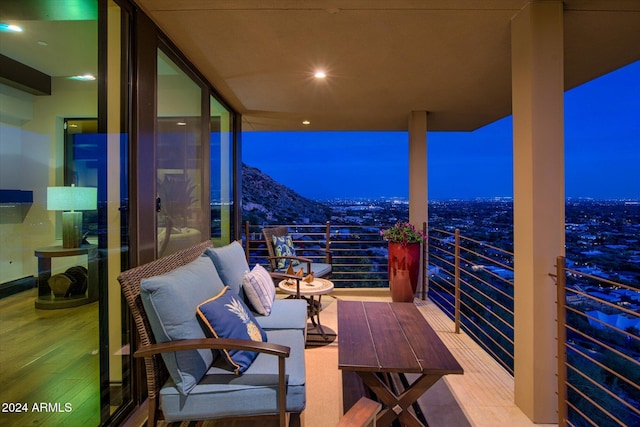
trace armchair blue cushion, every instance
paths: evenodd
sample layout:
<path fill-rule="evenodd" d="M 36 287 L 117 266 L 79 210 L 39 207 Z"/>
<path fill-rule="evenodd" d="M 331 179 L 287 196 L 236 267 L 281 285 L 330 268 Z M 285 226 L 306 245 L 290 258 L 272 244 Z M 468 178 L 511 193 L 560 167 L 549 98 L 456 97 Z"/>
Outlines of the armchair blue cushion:
<path fill-rule="evenodd" d="M 186 397 L 181 395 L 171 380 L 160 391 L 161 404 L 166 421 L 193 420 L 239 416 L 261 415 L 267 413 L 277 413 L 277 357 L 260 353 L 251 365 L 242 375 L 238 376 L 231 372 L 226 364 L 219 365 L 216 361 L 196 387 Z M 291 348 L 290 357 L 286 359 L 285 372 L 287 377 L 286 396 L 286 412 L 300 412 L 306 407 L 305 376 L 305 358 L 304 353 L 305 339 L 302 331 L 291 329 L 266 331 L 268 342 L 287 346 Z"/>
<path fill-rule="evenodd" d="M 165 274 L 142 279 L 140 285 L 140 296 L 156 342 L 165 342 L 184 339 L 205 338 L 205 335 L 195 315 L 197 305 L 219 293 L 224 287 L 209 257 L 200 257 L 190 263 Z M 213 362 L 213 353 L 209 350 L 194 350 L 162 354 L 169 373 L 180 393 L 187 394 L 203 376 Z"/>

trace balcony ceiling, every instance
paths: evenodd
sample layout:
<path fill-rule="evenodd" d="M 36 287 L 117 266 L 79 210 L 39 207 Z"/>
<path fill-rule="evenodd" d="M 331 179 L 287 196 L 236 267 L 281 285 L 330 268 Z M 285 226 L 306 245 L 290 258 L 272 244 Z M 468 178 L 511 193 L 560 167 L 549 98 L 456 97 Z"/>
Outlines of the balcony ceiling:
<path fill-rule="evenodd" d="M 243 114 L 243 130 L 406 130 L 409 112 L 419 110 L 428 110 L 430 130 L 472 130 L 511 114 L 510 55 L 510 20 L 527 4 L 526 0 L 135 0 L 211 83 L 232 107 Z M 95 9 L 79 10 L 73 7 L 75 0 L 1 0 L 0 17 L 28 25 L 30 31 L 22 36 L 0 33 L 0 53 L 55 77 L 77 74 L 77 70 L 96 71 L 96 57 L 77 52 L 91 52 L 97 41 L 85 34 L 95 34 Z M 565 88 L 569 89 L 640 59 L 640 0 L 565 0 Z M 311 76 L 316 69 L 324 69 L 328 77 L 320 82 Z M 49 47 L 45 49 L 34 42 L 41 39 L 49 41 Z M 69 51 L 63 54 L 54 46 L 66 47 Z M 302 120 L 309 120 L 311 125 L 303 126 Z"/>
<path fill-rule="evenodd" d="M 429 128 L 433 130 L 472 130 L 511 114 L 510 20 L 528 2 L 524 0 L 246 0 L 136 0 L 144 10 L 215 86 L 227 101 L 244 116 L 243 130 L 406 130 L 410 111 L 421 110 L 429 111 Z M 633 0 L 566 0 L 565 6 L 565 87 L 570 89 L 640 58 L 640 2 Z M 315 69 L 325 69 L 328 77 L 321 82 L 312 78 Z M 312 123 L 305 127 L 302 120 L 308 120 Z"/>

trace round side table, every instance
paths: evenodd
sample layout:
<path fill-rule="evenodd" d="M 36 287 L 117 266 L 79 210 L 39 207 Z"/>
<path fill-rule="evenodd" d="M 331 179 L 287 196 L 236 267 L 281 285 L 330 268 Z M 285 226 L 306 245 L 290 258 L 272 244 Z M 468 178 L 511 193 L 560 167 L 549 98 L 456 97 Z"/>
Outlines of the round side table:
<path fill-rule="evenodd" d="M 62 246 L 53 246 L 36 249 L 34 253 L 38 260 L 38 296 L 35 301 L 35 307 L 39 309 L 59 309 L 75 307 L 93 302 L 98 300 L 98 270 L 97 266 L 98 258 L 98 254 L 97 245 L 83 245 L 82 247 L 76 248 L 62 248 Z M 87 255 L 87 272 L 88 276 L 87 283 L 88 287 L 85 295 L 81 295 L 70 297 L 54 297 L 48 283 L 48 281 L 51 276 L 51 259 L 61 257 L 78 256 L 81 255 Z"/>
<path fill-rule="evenodd" d="M 321 300 L 322 295 L 332 292 L 334 286 L 333 282 L 326 279 L 316 278 L 311 283 L 302 280 L 288 279 L 280 281 L 278 285 L 279 289 L 288 294 L 292 295 L 297 298 L 303 298 L 307 300 L 308 306 L 308 315 L 311 320 L 313 325 L 320 333 L 325 340 L 328 338 L 323 329 L 320 322 Z M 317 300 L 314 299 L 317 295 Z"/>

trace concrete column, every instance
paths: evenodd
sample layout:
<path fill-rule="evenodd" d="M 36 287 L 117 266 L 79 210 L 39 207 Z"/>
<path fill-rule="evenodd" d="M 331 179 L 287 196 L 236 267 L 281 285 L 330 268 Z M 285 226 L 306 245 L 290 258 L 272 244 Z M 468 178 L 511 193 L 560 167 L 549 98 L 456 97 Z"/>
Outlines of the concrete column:
<path fill-rule="evenodd" d="M 410 202 L 409 209 L 409 222 L 421 229 L 423 222 L 427 222 L 428 214 L 428 209 L 427 204 L 428 200 L 427 149 L 427 115 L 426 111 L 415 111 L 410 114 L 408 127 L 409 147 L 409 198 Z"/>
<path fill-rule="evenodd" d="M 415 111 L 410 114 L 408 127 L 409 131 L 409 148 L 408 152 L 409 156 L 409 222 L 419 229 L 422 229 L 423 223 L 428 222 L 428 173 L 427 150 L 427 111 Z M 419 279 L 416 296 L 426 295 L 428 291 L 428 282 L 425 278 L 424 271 L 425 266 L 428 265 L 428 257 L 420 264 Z"/>
<path fill-rule="evenodd" d="M 563 90 L 563 5 L 561 1 L 531 1 L 513 19 L 511 25 L 512 49 L 512 81 L 514 177 L 515 349 L 514 375 L 515 379 L 515 403 L 535 423 L 557 423 L 557 386 L 555 282 L 548 274 L 554 272 L 555 257 L 564 254 L 564 227 Z"/>

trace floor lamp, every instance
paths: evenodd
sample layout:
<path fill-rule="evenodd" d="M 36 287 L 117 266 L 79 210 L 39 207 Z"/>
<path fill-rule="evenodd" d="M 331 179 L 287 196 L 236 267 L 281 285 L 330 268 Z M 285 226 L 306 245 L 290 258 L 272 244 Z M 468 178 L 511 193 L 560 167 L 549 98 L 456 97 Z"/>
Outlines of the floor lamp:
<path fill-rule="evenodd" d="M 83 236 L 82 229 L 82 210 L 95 210 L 97 207 L 97 189 L 89 187 L 76 187 L 73 185 L 69 187 L 47 187 L 47 210 L 62 211 L 62 232 L 63 248 L 77 248 L 81 246 Z"/>

